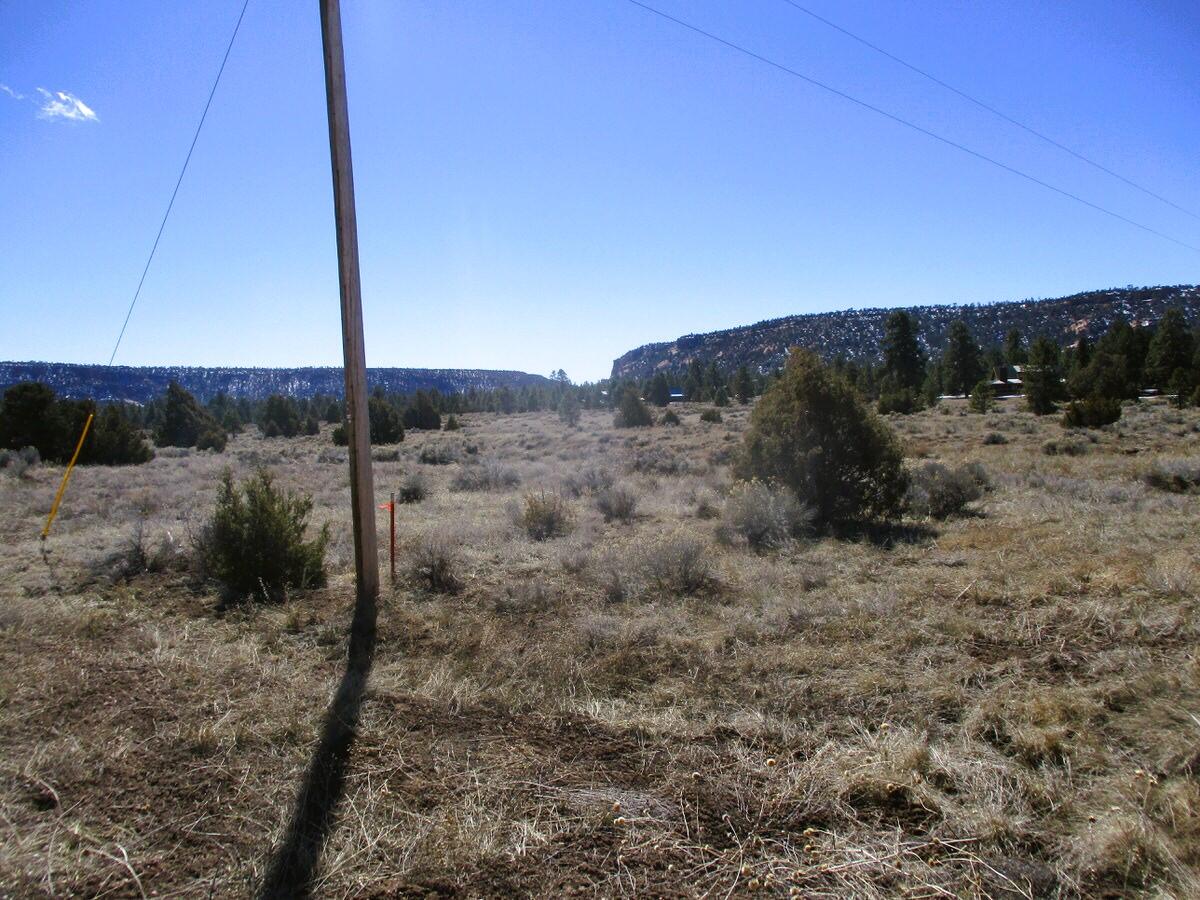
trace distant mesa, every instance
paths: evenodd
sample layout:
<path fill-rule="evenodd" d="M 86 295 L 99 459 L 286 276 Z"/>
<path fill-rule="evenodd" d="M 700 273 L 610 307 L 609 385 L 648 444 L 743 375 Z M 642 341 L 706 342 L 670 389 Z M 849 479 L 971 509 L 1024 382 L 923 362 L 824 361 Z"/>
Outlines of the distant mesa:
<path fill-rule="evenodd" d="M 143 403 L 162 394 L 173 379 L 203 402 L 222 392 L 234 398 L 260 400 L 277 393 L 298 398 L 316 395 L 340 396 L 344 393 L 343 370 L 339 367 L 277 368 L 184 367 L 168 366 L 142 367 L 91 365 L 44 362 L 0 362 L 0 390 L 17 383 L 33 380 L 51 385 L 60 396 L 101 401 L 127 401 Z M 549 385 L 549 378 L 519 371 L 455 369 L 368 368 L 369 388 L 381 387 L 388 393 L 412 394 L 419 389 L 451 393 Z"/>
<path fill-rule="evenodd" d="M 884 322 L 893 309 L 873 308 L 791 316 L 705 334 L 690 334 L 669 342 L 648 344 L 628 352 L 613 362 L 612 377 L 645 378 L 660 370 L 680 370 L 695 360 L 729 370 L 742 365 L 765 372 L 783 364 L 788 348 L 797 346 L 816 351 L 825 358 L 874 359 L 879 355 Z M 1133 324 L 1155 324 L 1168 307 L 1179 306 L 1193 326 L 1200 324 L 1200 287 L 1185 285 L 1097 290 L 1060 298 L 968 305 L 931 305 L 906 308 L 917 318 L 926 349 L 942 350 L 951 322 L 962 317 L 982 345 L 1002 345 L 1006 334 L 1015 327 L 1029 340 L 1042 334 L 1066 345 L 1086 334 L 1090 341 L 1104 334 L 1113 320 L 1121 316 Z"/>

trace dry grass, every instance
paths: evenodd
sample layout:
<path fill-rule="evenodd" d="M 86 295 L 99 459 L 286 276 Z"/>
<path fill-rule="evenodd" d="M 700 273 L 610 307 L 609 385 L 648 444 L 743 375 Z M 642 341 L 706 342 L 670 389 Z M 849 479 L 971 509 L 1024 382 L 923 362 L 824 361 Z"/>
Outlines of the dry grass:
<path fill-rule="evenodd" d="M 1127 409 L 1120 423 L 1073 437 L 1087 452 L 1043 454 L 1063 429 L 1004 404 L 985 416 L 954 406 L 894 420 L 912 460 L 984 464 L 994 488 L 973 503 L 974 515 L 846 539 L 781 542 L 770 553 L 716 538 L 730 485 L 726 463 L 748 413 L 735 405 L 715 424 L 684 406 L 680 427 L 614 432 L 608 413 L 585 413 L 580 428 L 565 428 L 554 415 L 464 416 L 460 433 L 410 433 L 395 460 L 376 461 L 377 503 L 416 470 L 427 489 L 424 501 L 396 508 L 406 575 L 384 597 L 376 662 L 338 827 L 326 849 L 317 892 L 323 896 L 701 895 L 894 896 L 1200 896 L 1200 659 L 1197 621 L 1200 494 L 1158 489 L 1200 454 L 1200 416 L 1151 403 Z M 0 896 L 246 896 L 260 880 L 340 671 L 353 588 L 345 465 L 325 437 L 288 440 L 239 436 L 223 456 L 172 450 L 136 470 L 79 469 L 44 560 L 36 536 L 62 470 L 41 466 L 0 482 L 0 815 Z M 242 475 L 266 463 L 285 486 L 315 493 L 315 524 L 333 524 L 331 587 L 268 609 L 217 612 L 216 594 L 194 591 L 180 560 L 190 532 L 209 510 L 223 465 Z M 564 503 L 574 524 L 568 535 L 534 541 L 511 517 L 517 487 Z M 636 514 L 605 516 L 612 486 L 636 499 Z"/>

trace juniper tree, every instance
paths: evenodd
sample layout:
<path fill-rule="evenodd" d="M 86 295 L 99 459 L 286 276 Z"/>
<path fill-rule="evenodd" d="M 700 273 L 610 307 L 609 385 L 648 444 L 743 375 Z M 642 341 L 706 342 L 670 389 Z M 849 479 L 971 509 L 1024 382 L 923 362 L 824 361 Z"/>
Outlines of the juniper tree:
<path fill-rule="evenodd" d="M 660 407 L 666 407 L 670 401 L 670 385 L 665 374 L 661 371 L 656 373 L 650 381 L 646 394 L 647 399 L 653 404 Z"/>
<path fill-rule="evenodd" d="M 225 433 L 222 427 L 210 413 L 196 401 L 195 397 L 176 382 L 171 381 L 165 395 L 162 419 L 154 435 L 155 443 L 161 446 L 194 447 L 204 444 L 199 449 L 223 449 Z"/>
<path fill-rule="evenodd" d="M 441 426 L 441 418 L 430 397 L 422 390 L 417 390 L 411 405 L 404 411 L 403 423 L 406 428 L 413 428 L 421 430 L 439 430 Z"/>
<path fill-rule="evenodd" d="M 269 437 L 281 436 L 287 438 L 293 438 L 301 432 L 303 423 L 299 407 L 297 403 L 293 398 L 278 394 L 269 395 L 265 403 L 261 423 L 264 434 Z"/>
<path fill-rule="evenodd" d="M 635 387 L 629 385 L 624 391 L 619 402 L 619 407 L 614 419 L 614 426 L 619 428 L 640 427 L 645 427 L 653 424 L 653 418 L 649 410 L 641 399 Z"/>
<path fill-rule="evenodd" d="M 777 482 L 790 488 L 800 501 L 811 506 L 819 523 L 836 524 L 875 518 L 890 518 L 899 514 L 907 485 L 900 444 L 891 428 L 869 409 L 851 383 L 822 363 L 814 353 L 797 349 L 791 352 L 783 375 L 762 397 L 752 412 L 749 426 L 733 469 L 738 478 Z"/>

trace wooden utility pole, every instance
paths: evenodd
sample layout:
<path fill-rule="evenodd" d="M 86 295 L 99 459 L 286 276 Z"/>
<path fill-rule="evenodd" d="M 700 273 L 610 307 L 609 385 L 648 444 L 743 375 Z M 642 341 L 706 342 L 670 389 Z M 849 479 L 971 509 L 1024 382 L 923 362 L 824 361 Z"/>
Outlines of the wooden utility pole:
<path fill-rule="evenodd" d="M 363 608 L 370 607 L 372 621 L 379 590 L 379 580 L 373 482 L 370 452 L 369 424 L 357 233 L 346 86 L 339 0 L 320 0 L 330 146 L 334 194 L 344 357 L 345 389 L 358 604 Z"/>

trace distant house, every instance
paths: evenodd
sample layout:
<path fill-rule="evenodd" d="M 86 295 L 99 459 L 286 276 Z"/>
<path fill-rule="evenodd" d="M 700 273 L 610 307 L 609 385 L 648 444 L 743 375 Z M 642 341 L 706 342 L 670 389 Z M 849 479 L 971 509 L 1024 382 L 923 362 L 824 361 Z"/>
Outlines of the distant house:
<path fill-rule="evenodd" d="M 1023 374 L 1025 367 L 1021 365 L 1014 365 L 1002 364 L 993 368 L 991 385 L 997 397 L 1017 396 L 1023 392 Z"/>
<path fill-rule="evenodd" d="M 669 402 L 683 402 L 685 398 L 683 390 L 676 388 L 670 388 Z"/>

